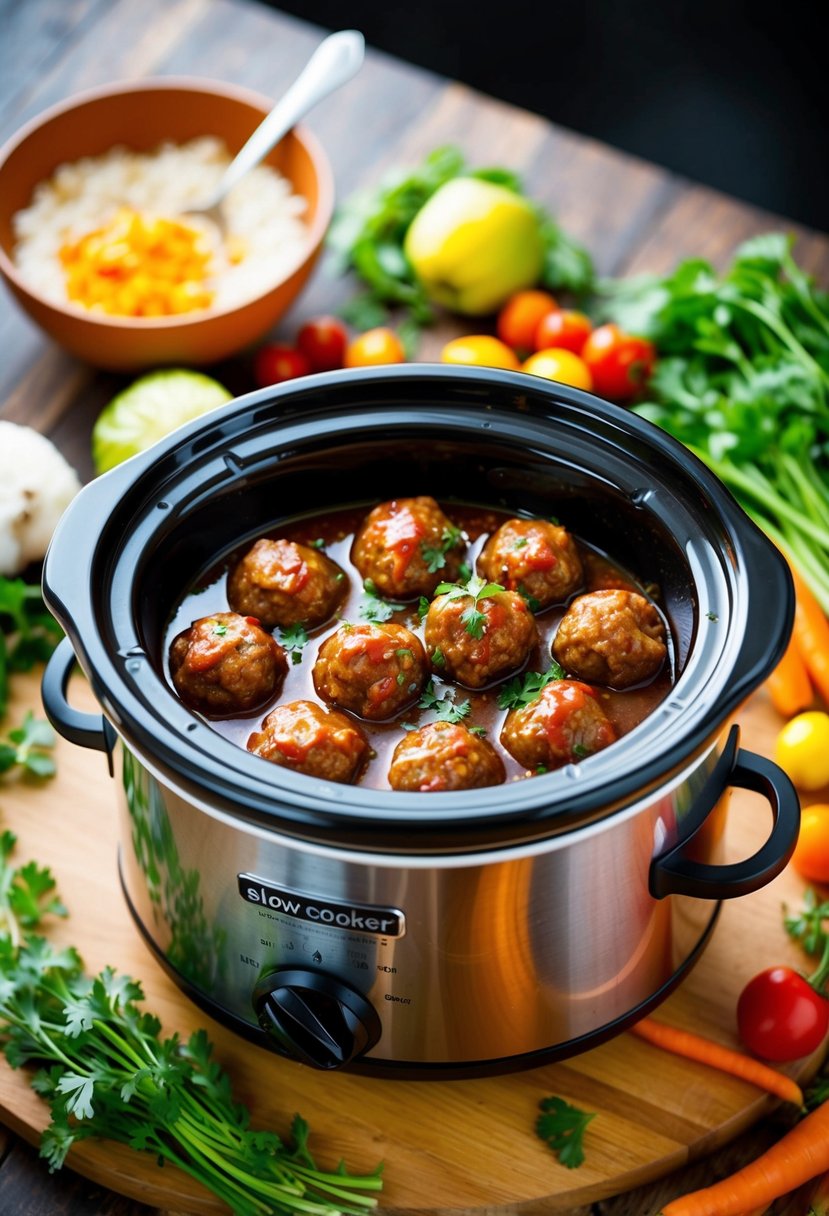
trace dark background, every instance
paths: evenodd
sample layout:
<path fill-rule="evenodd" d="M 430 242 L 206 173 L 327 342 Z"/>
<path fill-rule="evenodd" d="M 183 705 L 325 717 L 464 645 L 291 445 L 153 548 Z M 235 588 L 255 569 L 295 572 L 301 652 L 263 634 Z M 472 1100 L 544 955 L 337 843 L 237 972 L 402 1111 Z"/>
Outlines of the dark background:
<path fill-rule="evenodd" d="M 329 28 L 361 28 L 370 44 L 543 115 L 557 123 L 592 136 L 761 206 L 821 229 L 829 229 L 829 153 L 826 137 L 829 103 L 825 0 L 792 3 L 742 0 L 663 0 L 563 0 L 492 0 L 474 6 L 462 0 L 410 0 L 281 0 L 273 6 Z"/>

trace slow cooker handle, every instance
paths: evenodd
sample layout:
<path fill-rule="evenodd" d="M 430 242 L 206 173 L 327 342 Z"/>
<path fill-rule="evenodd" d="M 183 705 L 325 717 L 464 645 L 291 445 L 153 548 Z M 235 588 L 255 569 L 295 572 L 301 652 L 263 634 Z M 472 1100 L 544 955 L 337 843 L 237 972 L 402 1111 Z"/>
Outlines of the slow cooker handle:
<path fill-rule="evenodd" d="M 684 855 L 695 836 L 686 839 L 651 863 L 649 886 L 651 894 L 658 899 L 675 894 L 718 900 L 746 895 L 763 887 L 783 870 L 795 848 L 800 824 L 800 809 L 798 796 L 791 781 L 781 768 L 769 760 L 750 751 L 738 749 L 728 785 L 762 794 L 771 805 L 774 821 L 768 840 L 750 857 L 737 863 L 716 865 L 694 861 Z"/>
<path fill-rule="evenodd" d="M 108 758 L 110 775 L 113 775 L 112 752 L 116 737 L 115 731 L 104 715 L 85 712 L 70 706 L 67 697 L 67 687 L 77 659 L 70 640 L 65 637 L 59 644 L 48 661 L 41 681 L 41 698 L 48 719 L 54 728 L 66 739 L 80 746 L 105 752 Z"/>

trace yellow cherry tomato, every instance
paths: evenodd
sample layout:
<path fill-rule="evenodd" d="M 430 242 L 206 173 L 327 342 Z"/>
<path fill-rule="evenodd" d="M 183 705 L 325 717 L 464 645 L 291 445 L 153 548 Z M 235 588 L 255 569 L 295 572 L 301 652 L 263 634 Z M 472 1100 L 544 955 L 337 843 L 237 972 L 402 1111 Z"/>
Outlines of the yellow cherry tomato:
<path fill-rule="evenodd" d="M 507 345 L 491 335 L 470 335 L 452 340 L 445 345 L 440 356 L 441 362 L 491 367 L 513 370 L 519 370 L 520 364 L 516 355 Z"/>
<path fill-rule="evenodd" d="M 801 876 L 811 882 L 829 884 L 829 804 L 815 804 L 805 808 L 802 812 L 800 829 L 797 843 L 792 859 L 792 864 Z"/>
<path fill-rule="evenodd" d="M 399 337 L 388 327 L 378 327 L 367 331 L 354 338 L 347 346 L 344 358 L 344 366 L 348 368 L 400 363 L 405 361 L 405 350 Z"/>
<path fill-rule="evenodd" d="M 585 362 L 576 354 L 566 349 L 554 347 L 539 351 L 528 358 L 521 367 L 523 371 L 591 392 L 593 386 L 592 376 Z"/>
<path fill-rule="evenodd" d="M 797 715 L 790 720 L 778 734 L 775 750 L 775 759 L 798 788 L 810 791 L 817 790 L 829 784 L 829 714 L 822 711 L 809 711 Z"/>

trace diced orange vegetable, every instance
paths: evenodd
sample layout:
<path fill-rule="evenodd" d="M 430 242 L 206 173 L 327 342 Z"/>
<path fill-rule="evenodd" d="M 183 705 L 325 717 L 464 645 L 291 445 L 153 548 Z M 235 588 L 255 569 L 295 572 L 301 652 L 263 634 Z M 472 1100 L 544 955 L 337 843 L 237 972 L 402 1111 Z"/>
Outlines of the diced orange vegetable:
<path fill-rule="evenodd" d="M 59 250 L 70 300 L 92 309 L 114 315 L 139 317 L 176 315 L 207 307 L 213 302 L 214 292 L 207 285 L 213 253 L 202 230 L 178 220 L 147 216 L 123 207 L 109 222 Z M 238 249 L 233 259 L 237 261 L 243 256 Z"/>

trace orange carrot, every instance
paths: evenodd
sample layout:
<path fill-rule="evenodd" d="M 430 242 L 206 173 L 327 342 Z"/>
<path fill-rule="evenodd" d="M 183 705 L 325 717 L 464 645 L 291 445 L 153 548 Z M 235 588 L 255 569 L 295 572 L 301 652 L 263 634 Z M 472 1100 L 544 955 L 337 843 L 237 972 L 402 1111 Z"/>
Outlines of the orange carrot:
<path fill-rule="evenodd" d="M 825 1102 L 797 1124 L 763 1154 L 732 1175 L 711 1186 L 676 1199 L 662 1209 L 662 1216 L 741 1216 L 762 1204 L 767 1204 L 829 1169 L 829 1102 Z"/>
<path fill-rule="evenodd" d="M 792 564 L 790 564 L 796 595 L 796 604 L 793 636 L 798 650 L 812 681 L 825 701 L 829 706 L 829 620 L 808 586 Z"/>
<path fill-rule="evenodd" d="M 630 1028 L 630 1032 L 658 1047 L 736 1076 L 801 1107 L 803 1103 L 803 1096 L 800 1088 L 792 1079 L 751 1057 L 695 1034 L 655 1021 L 650 1018 L 644 1018 Z"/>
<path fill-rule="evenodd" d="M 792 637 L 782 658 L 765 682 L 774 707 L 781 716 L 789 718 L 810 707 L 813 703 L 814 695 L 806 666 L 794 637 Z"/>

